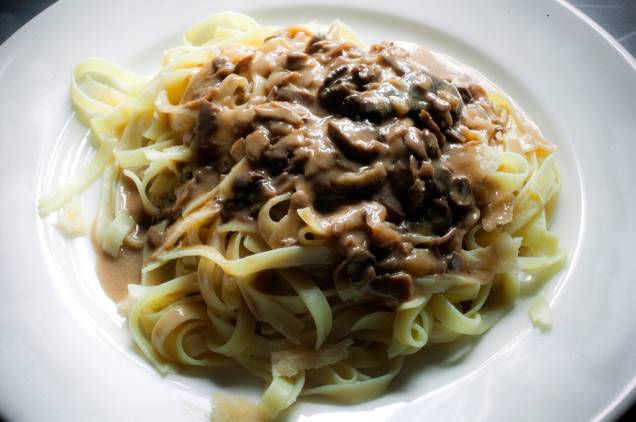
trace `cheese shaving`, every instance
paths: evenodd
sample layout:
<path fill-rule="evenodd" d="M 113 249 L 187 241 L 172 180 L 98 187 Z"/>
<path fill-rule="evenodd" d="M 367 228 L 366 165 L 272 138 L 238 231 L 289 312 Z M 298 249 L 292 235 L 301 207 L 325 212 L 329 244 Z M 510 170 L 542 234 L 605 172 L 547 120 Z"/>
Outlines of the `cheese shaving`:
<path fill-rule="evenodd" d="M 264 422 L 266 419 L 264 411 L 257 405 L 251 401 L 237 396 L 221 394 L 214 394 L 212 399 L 213 405 L 213 410 L 211 417 L 211 422 L 234 422 L 238 421 L 245 422 Z"/>
<path fill-rule="evenodd" d="M 78 237 L 84 235 L 87 231 L 87 225 L 82 213 L 82 208 L 80 199 L 76 196 L 67 204 L 63 208 L 57 215 L 57 226 L 60 231 L 67 236 L 72 237 Z"/>
<path fill-rule="evenodd" d="M 271 357 L 272 365 L 272 371 L 275 376 L 281 376 L 292 377 L 304 370 L 309 369 L 316 369 L 337 363 L 347 358 L 348 354 L 347 348 L 354 342 L 350 339 L 346 339 L 321 350 L 303 349 L 297 348 L 273 352 Z"/>
<path fill-rule="evenodd" d="M 534 326 L 539 328 L 543 331 L 549 329 L 552 325 L 552 320 L 550 310 L 546 301 L 545 296 L 542 292 L 534 297 L 531 301 L 529 307 L 529 316 Z"/>

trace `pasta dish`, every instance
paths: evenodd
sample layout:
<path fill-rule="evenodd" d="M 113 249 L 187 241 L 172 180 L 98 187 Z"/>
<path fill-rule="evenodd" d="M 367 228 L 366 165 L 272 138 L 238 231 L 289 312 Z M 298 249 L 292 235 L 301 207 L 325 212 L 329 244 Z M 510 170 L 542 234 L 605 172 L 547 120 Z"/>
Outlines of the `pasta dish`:
<path fill-rule="evenodd" d="M 247 16 L 228 12 L 212 16 L 187 29 L 182 46 L 166 51 L 160 71 L 151 78 L 142 77 L 102 59 L 89 59 L 76 66 L 70 93 L 78 116 L 89 126 L 97 151 L 93 159 L 72 181 L 38 203 L 42 217 L 59 210 L 60 224 L 70 230 L 77 228 L 78 195 L 99 177 L 102 191 L 93 234 L 102 280 L 115 277 L 125 289 L 114 295 L 127 319 L 134 345 L 162 374 L 186 366 L 239 365 L 267 383 L 259 405 L 247 406 L 219 396 L 215 413 L 217 420 L 270 420 L 302 396 L 321 395 L 352 404 L 381 396 L 401 369 L 405 357 L 430 346 L 484 333 L 509 310 L 521 291 L 548 278 L 565 259 L 557 236 L 548 230 L 559 188 L 559 175 L 553 159 L 554 148 L 513 101 L 480 74 L 443 55 L 410 44 L 393 42 L 365 45 L 340 21 L 325 27 L 316 23 L 279 28 L 259 25 Z"/>

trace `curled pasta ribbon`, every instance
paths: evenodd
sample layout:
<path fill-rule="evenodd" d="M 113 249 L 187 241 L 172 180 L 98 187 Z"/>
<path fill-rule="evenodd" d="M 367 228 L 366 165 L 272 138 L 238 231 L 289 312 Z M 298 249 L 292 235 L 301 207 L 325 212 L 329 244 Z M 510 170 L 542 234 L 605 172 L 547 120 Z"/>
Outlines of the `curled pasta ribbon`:
<path fill-rule="evenodd" d="M 184 41 L 189 44 L 196 46 L 201 46 L 213 40 L 217 40 L 244 33 L 260 28 L 259 24 L 251 18 L 242 14 L 231 12 L 222 12 L 210 16 L 191 26 L 186 31 L 184 37 Z"/>
<path fill-rule="evenodd" d="M 279 412 L 288 407 L 296 400 L 304 386 L 306 376 L 302 373 L 291 379 L 280 376 L 275 376 L 265 391 L 260 403 L 261 408 L 265 409 L 266 413 L 269 418 L 274 418 Z"/>
<path fill-rule="evenodd" d="M 99 177 L 103 170 L 112 159 L 112 150 L 116 141 L 112 139 L 107 139 L 101 146 L 91 161 L 77 172 L 72 179 L 63 186 L 48 196 L 38 201 L 38 210 L 41 217 L 45 217 L 61 208 L 72 200 L 76 196 L 84 191 Z"/>
<path fill-rule="evenodd" d="M 472 317 L 469 317 L 463 314 L 451 303 L 442 295 L 434 295 L 431 299 L 430 304 L 433 314 L 446 327 L 460 334 L 471 335 L 476 335 L 481 334 L 487 329 L 481 321 L 481 315 L 477 314 Z"/>
<path fill-rule="evenodd" d="M 293 246 L 276 249 L 234 260 L 228 260 L 215 248 L 207 246 L 193 246 L 173 250 L 162 254 L 156 258 L 159 263 L 190 256 L 196 256 L 205 257 L 221 267 L 226 274 L 237 276 L 243 276 L 273 268 L 286 268 L 311 265 L 323 265 L 333 262 L 336 257 L 330 248 L 322 247 L 313 248 L 297 246 Z M 147 266 L 142 271 L 147 272 L 155 266 Z"/>
<path fill-rule="evenodd" d="M 129 329 L 135 343 L 156 368 L 164 373 L 171 371 L 174 367 L 165 361 L 161 354 L 155 349 L 147 334 L 147 330 L 143 327 L 153 321 L 148 321 L 144 324 L 145 315 L 157 308 L 162 308 L 173 302 L 177 299 L 198 291 L 195 274 L 189 274 L 172 280 L 163 284 L 149 288 L 146 294 L 141 298 L 131 307 L 128 320 Z"/>
<path fill-rule="evenodd" d="M 331 308 L 324 293 L 310 277 L 302 272 L 290 269 L 281 271 L 282 275 L 296 292 L 304 304 L 311 315 L 315 325 L 316 331 L 316 337 L 315 348 L 319 349 L 326 339 L 332 328 L 333 323 Z"/>
<path fill-rule="evenodd" d="M 501 152 L 497 154 L 498 164 L 497 171 L 493 173 L 490 177 L 504 193 L 509 193 L 519 191 L 530 174 L 530 167 L 528 162 L 522 155 L 512 152 Z"/>
<path fill-rule="evenodd" d="M 388 364 L 388 371 L 384 374 L 377 377 L 368 377 L 354 369 L 350 367 L 346 367 L 350 372 L 350 376 L 345 378 L 333 378 L 334 382 L 327 385 L 303 390 L 301 395 L 323 395 L 328 396 L 338 401 L 352 404 L 367 401 L 382 394 L 387 388 L 389 384 L 395 377 L 402 367 L 404 359 L 402 355 L 390 360 Z M 334 371 L 339 364 L 332 367 L 327 367 L 326 371 Z"/>
<path fill-rule="evenodd" d="M 433 323 L 432 317 L 423 310 L 431 296 L 412 300 L 401 305 L 397 310 L 393 324 L 393 339 L 391 345 L 388 350 L 389 357 L 392 357 L 403 354 L 411 354 L 425 346 L 428 341 L 429 331 L 432 329 Z"/>
<path fill-rule="evenodd" d="M 85 60 L 76 66 L 73 72 L 71 84 L 71 98 L 80 118 L 86 125 L 93 118 L 102 116 L 112 111 L 114 107 L 122 103 L 125 99 L 138 95 L 145 87 L 149 80 L 131 72 L 106 60 L 95 58 Z"/>

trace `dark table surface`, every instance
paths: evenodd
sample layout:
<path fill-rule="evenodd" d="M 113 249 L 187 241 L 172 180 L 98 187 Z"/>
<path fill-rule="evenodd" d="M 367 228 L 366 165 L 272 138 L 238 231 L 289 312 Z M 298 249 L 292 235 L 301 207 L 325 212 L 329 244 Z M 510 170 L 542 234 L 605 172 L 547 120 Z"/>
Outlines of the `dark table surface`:
<path fill-rule="evenodd" d="M 607 31 L 634 56 L 636 56 L 636 0 L 571 0 L 571 3 L 594 20 Z M 55 0 L 0 0 L 0 43 L 4 42 L 9 37 L 32 18 L 55 2 Z M 620 422 L 636 421 L 636 404 L 634 404 L 624 416 L 620 418 Z M 0 422 L 2 417 L 0 408 Z"/>

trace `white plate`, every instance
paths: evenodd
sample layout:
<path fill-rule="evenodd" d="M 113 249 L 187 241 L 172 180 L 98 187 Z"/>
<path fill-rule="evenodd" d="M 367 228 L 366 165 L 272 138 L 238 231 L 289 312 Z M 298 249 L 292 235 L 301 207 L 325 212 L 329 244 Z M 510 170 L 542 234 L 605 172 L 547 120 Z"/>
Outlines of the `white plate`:
<path fill-rule="evenodd" d="M 192 421 L 206 420 L 211 392 L 221 390 L 258 397 L 262 385 L 234 370 L 160 377 L 132 349 L 123 322 L 101 290 L 93 272 L 93 254 L 86 239 L 67 241 L 53 228 L 51 219 L 40 221 L 36 213 L 36 198 L 61 183 L 92 152 L 83 138 L 86 130 L 73 118 L 68 93 L 71 68 L 84 57 L 101 56 L 146 74 L 158 70 L 162 49 L 177 45 L 186 26 L 224 7 L 247 13 L 261 22 L 282 24 L 338 18 L 350 24 L 367 41 L 391 39 L 417 42 L 445 52 L 482 71 L 520 103 L 558 148 L 558 161 L 562 171 L 563 187 L 555 228 L 571 252 L 566 269 L 545 287 L 553 310 L 554 328 L 545 334 L 531 328 L 523 301 L 496 327 L 464 350 L 457 346 L 421 354 L 410 362 L 384 397 L 355 407 L 305 400 L 288 411 L 289 420 L 309 421 L 458 420 L 518 421 L 583 420 L 617 417 L 633 398 L 636 381 L 636 289 L 634 253 L 636 205 L 634 163 L 636 156 L 636 65 L 633 59 L 599 27 L 564 4 L 546 1 L 520 2 L 438 2 L 321 0 L 318 5 L 299 6 L 288 0 L 238 1 L 222 5 L 207 0 L 184 2 L 62 1 L 49 8 L 0 46 L 0 275 L 0 409 L 11 421 L 117 421 L 121 420 Z M 87 206 L 95 201 L 95 188 L 84 198 Z"/>

